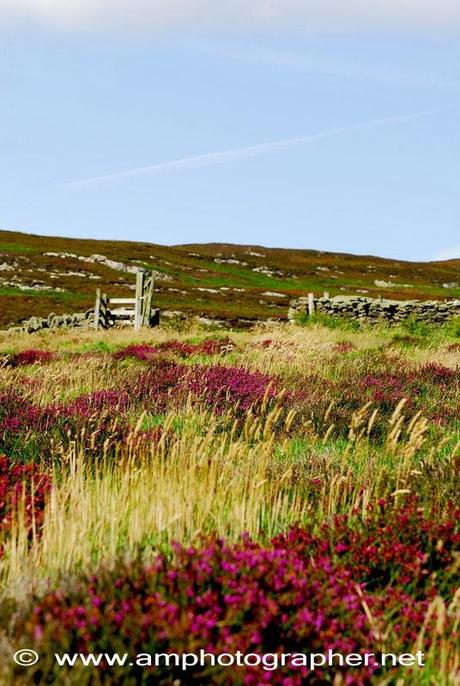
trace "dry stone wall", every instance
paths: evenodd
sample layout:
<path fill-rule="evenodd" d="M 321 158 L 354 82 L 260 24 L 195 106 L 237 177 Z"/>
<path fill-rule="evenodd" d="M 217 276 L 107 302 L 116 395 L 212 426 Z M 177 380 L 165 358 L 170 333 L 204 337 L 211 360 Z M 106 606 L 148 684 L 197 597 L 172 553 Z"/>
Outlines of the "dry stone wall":
<path fill-rule="evenodd" d="M 33 316 L 23 321 L 19 324 L 8 328 L 7 331 L 10 334 L 22 334 L 27 333 L 31 334 L 48 329 L 56 330 L 61 329 L 76 328 L 81 330 L 94 328 L 94 309 L 91 309 L 86 312 L 58 315 L 52 313 L 45 318 L 41 317 Z M 254 324 L 254 320 L 242 319 L 238 319 L 233 321 L 211 318 L 200 316 L 191 316 L 184 312 L 180 311 L 165 310 L 161 312 L 162 319 L 172 321 L 181 321 L 189 319 L 205 326 L 211 326 L 220 328 L 235 325 L 246 327 Z M 112 320 L 113 324 L 119 326 L 132 326 L 132 321 L 114 316 Z"/>
<path fill-rule="evenodd" d="M 440 301 L 421 301 L 413 300 L 401 301 L 386 299 L 375 299 L 358 296 L 319 297 L 315 298 L 305 296 L 292 301 L 288 313 L 288 319 L 293 322 L 300 316 L 305 316 L 312 312 L 338 317 L 346 317 L 356 320 L 370 323 L 385 322 L 396 324 L 410 317 L 431 324 L 441 324 L 454 317 L 460 317 L 460 300 Z M 52 313 L 45 318 L 34 316 L 7 330 L 11 333 L 32 333 L 46 329 L 58 329 L 71 327 L 85 329 L 94 327 L 94 310 L 90 308 L 87 312 L 59 315 Z M 164 311 L 163 316 L 167 318 L 174 316 L 186 317 L 185 313 Z M 254 324 L 252 320 L 240 320 L 232 323 L 237 325 Z M 208 320 L 212 324 L 221 326 L 228 323 L 223 320 Z M 204 318 L 195 318 L 204 322 Z"/>
<path fill-rule="evenodd" d="M 59 329 L 63 328 L 74 327 L 83 329 L 93 327 L 94 323 L 94 310 L 91 309 L 86 312 L 58 315 L 51 313 L 45 318 L 33 316 L 26 320 L 22 321 L 19 325 L 11 327 L 7 330 L 11 333 L 34 333 L 41 330 L 48 329 Z"/>
<path fill-rule="evenodd" d="M 440 324 L 447 321 L 453 317 L 460 317 L 460 300 L 440 301 L 423 301 L 413 300 L 401 301 L 386 299 L 375 299 L 357 296 L 342 296 L 313 298 L 308 296 L 299 298 L 291 302 L 288 314 L 288 319 L 294 322 L 299 315 L 307 315 L 313 312 L 339 317 L 345 317 L 370 323 L 385 322 L 396 324 L 410 317 L 426 323 Z"/>

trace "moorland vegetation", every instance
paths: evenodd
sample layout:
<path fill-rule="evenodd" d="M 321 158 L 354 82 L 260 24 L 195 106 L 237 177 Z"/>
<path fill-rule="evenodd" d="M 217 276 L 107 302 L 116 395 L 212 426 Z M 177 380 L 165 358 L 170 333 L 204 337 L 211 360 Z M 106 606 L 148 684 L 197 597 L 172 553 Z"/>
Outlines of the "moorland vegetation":
<path fill-rule="evenodd" d="M 151 671 L 137 667 L 57 668 L 53 653 L 102 652 L 140 653 L 213 651 L 280 652 L 343 651 L 424 652 L 425 668 L 286 669 L 261 673 L 259 668 L 189 670 L 186 683 L 209 684 L 349 685 L 454 686 L 459 675 L 459 593 L 460 339 L 458 322 L 435 328 L 410 322 L 399 328 L 362 328 L 335 321 L 290 325 L 264 325 L 249 331 L 220 331 L 162 326 L 154 330 L 40 334 L 0 338 L 0 592 L 0 678 L 4 684 L 178 684 L 184 676 L 176 670 Z M 35 648 L 42 658 L 34 668 L 12 667 L 11 654 L 21 647 Z"/>

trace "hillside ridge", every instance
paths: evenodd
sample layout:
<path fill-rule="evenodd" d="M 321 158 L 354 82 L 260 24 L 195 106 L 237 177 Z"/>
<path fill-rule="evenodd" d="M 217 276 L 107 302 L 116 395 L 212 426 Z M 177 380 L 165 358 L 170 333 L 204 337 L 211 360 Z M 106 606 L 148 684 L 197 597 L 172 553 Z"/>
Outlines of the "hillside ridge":
<path fill-rule="evenodd" d="M 100 287 L 110 294 L 122 296 L 132 292 L 137 269 L 153 270 L 156 274 L 155 300 L 159 308 L 231 320 L 246 319 L 286 319 L 289 301 L 311 291 L 319 295 L 326 291 L 333 295 L 361 295 L 406 300 L 449 299 L 460 298 L 460 260 L 413 262 L 390 258 L 306 249 L 295 249 L 224 243 L 182 244 L 170 246 L 144 242 L 46 236 L 0 229 L 0 327 L 17 323 L 31 315 L 46 316 L 51 312 L 58 314 L 88 309 L 93 305 L 96 288 Z"/>

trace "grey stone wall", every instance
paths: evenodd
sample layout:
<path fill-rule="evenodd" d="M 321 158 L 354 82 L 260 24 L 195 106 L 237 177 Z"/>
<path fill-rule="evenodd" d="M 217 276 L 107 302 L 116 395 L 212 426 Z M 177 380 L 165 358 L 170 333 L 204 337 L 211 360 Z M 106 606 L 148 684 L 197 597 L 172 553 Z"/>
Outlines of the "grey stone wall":
<path fill-rule="evenodd" d="M 375 299 L 357 296 L 337 296 L 330 298 L 320 297 L 313 300 L 315 312 L 333 316 L 346 317 L 365 322 L 379 322 L 398 323 L 410 317 L 428 323 L 443 323 L 453 317 L 460 317 L 460 300 L 440 301 L 421 301 L 413 300 L 401 301 L 386 299 Z M 288 320 L 295 321 L 297 315 L 309 313 L 308 297 L 302 297 L 291 302 L 288 314 Z"/>
<path fill-rule="evenodd" d="M 75 327 L 83 329 L 92 327 L 94 322 L 94 310 L 90 308 L 87 312 L 58 315 L 51 313 L 45 318 L 33 316 L 26 320 L 22 321 L 20 325 L 8 328 L 9 333 L 33 333 L 45 329 L 57 329 L 71 327 Z"/>

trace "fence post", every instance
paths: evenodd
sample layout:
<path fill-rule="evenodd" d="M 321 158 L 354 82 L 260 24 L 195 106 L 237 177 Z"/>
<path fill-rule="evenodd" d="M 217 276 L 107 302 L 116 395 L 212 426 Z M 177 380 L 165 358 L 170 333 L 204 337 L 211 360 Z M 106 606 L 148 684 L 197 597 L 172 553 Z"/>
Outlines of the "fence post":
<path fill-rule="evenodd" d="M 136 284 L 135 307 L 134 330 L 139 331 L 142 325 L 142 312 L 144 284 L 144 272 L 137 272 L 136 277 Z"/>
<path fill-rule="evenodd" d="M 324 291 L 324 294 L 323 295 L 324 299 L 329 299 L 329 293 L 328 291 Z"/>
<path fill-rule="evenodd" d="M 312 316 L 313 315 L 315 310 L 314 295 L 313 293 L 308 293 L 308 312 L 309 316 Z"/>
<path fill-rule="evenodd" d="M 153 272 L 150 277 L 146 281 L 144 289 L 144 297 L 142 319 L 142 326 L 149 326 L 151 314 L 154 283 Z"/>
<path fill-rule="evenodd" d="M 100 306 L 100 317 L 102 321 L 102 326 L 104 329 L 108 328 L 108 297 L 106 293 L 103 293 L 101 297 Z"/>
<path fill-rule="evenodd" d="M 96 299 L 94 313 L 94 326 L 95 330 L 98 330 L 99 326 L 100 309 L 101 297 L 101 291 L 99 287 L 96 291 Z"/>

